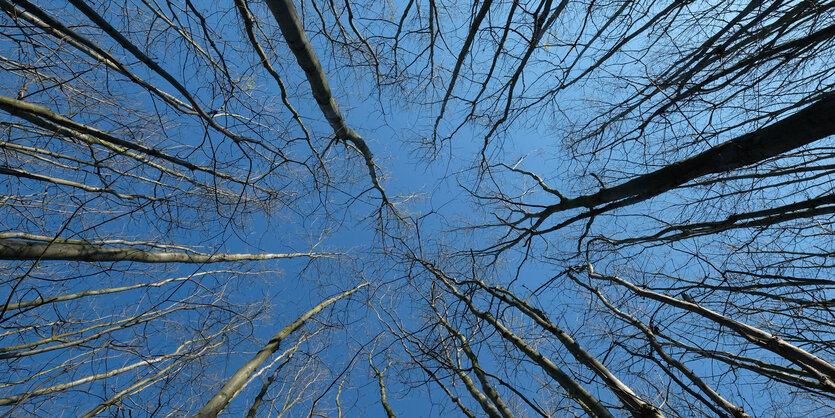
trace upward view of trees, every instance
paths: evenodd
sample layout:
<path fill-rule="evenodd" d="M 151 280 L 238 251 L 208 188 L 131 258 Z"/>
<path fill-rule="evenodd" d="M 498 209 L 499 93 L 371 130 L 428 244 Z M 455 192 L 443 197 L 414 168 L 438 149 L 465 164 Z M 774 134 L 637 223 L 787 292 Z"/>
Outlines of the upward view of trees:
<path fill-rule="evenodd" d="M 481 0 L 477 1 L 137 0 L 116 2 L 0 0 L 0 414 L 7 416 L 596 416 L 832 416 L 835 408 L 835 1 L 771 1 Z"/>

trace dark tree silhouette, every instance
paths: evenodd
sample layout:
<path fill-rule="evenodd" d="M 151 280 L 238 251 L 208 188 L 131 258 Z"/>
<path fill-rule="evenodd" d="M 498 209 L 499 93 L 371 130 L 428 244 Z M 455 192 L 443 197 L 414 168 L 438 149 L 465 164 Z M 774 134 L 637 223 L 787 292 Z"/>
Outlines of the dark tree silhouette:
<path fill-rule="evenodd" d="M 451 1 L 164 1 L 113 2 L 0 0 L 0 134 L 0 413 L 12 415 L 288 415 L 643 416 L 821 416 L 835 413 L 833 236 L 835 100 L 835 1 L 762 1 L 484 0 L 467 4 Z"/>

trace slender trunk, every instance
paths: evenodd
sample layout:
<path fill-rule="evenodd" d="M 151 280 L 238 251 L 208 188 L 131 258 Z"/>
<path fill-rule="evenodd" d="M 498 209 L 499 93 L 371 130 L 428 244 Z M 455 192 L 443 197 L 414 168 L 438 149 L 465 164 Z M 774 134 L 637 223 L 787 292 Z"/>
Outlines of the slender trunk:
<path fill-rule="evenodd" d="M 659 410 L 650 403 L 645 401 L 635 394 L 628 386 L 623 383 L 604 365 L 595 357 L 589 353 L 567 333 L 550 321 L 543 312 L 537 310 L 511 293 L 497 290 L 488 286 L 479 280 L 479 285 L 491 294 L 506 303 L 515 307 L 531 318 L 540 326 L 556 337 L 575 359 L 593 371 L 617 397 L 634 416 L 659 417 L 663 416 Z"/>
<path fill-rule="evenodd" d="M 580 207 L 594 207 L 627 199 L 630 204 L 648 199 L 705 175 L 729 171 L 760 162 L 835 134 L 835 94 L 830 93 L 811 105 L 784 119 L 711 148 L 697 155 L 668 165 L 653 172 L 641 175 L 617 186 L 602 189 L 595 193 L 564 200 L 545 209 L 540 215 L 547 216 L 553 213 Z"/>
<path fill-rule="evenodd" d="M 800 348 L 795 346 L 776 336 L 730 318 L 691 302 L 682 301 L 672 297 L 643 289 L 627 281 L 616 276 L 607 276 L 593 272 L 593 268 L 589 264 L 588 273 L 590 277 L 620 284 L 639 296 L 651 299 L 695 313 L 735 332 L 746 340 L 762 348 L 770 351 L 796 364 L 819 379 L 829 392 L 835 392 L 835 365 L 828 362 Z"/>
<path fill-rule="evenodd" d="M 279 348 L 281 342 L 298 329 L 311 317 L 333 303 L 350 295 L 369 284 L 364 283 L 356 287 L 324 301 L 308 311 L 278 333 L 251 359 L 241 367 L 205 405 L 195 416 L 200 418 L 209 417 L 216 417 L 240 391 L 250 375 Z"/>
<path fill-rule="evenodd" d="M 383 372 L 376 367 L 374 365 L 371 358 L 371 355 L 369 355 L 369 364 L 375 374 L 377 378 L 380 394 L 381 403 L 385 411 L 388 418 L 395 418 L 396 416 L 388 401 L 385 387 L 385 383 L 383 377 Z"/>
<path fill-rule="evenodd" d="M 336 137 L 352 144 L 364 158 L 374 188 L 380 192 L 384 203 L 388 204 L 387 196 L 379 181 L 377 174 L 372 152 L 363 138 L 347 125 L 331 92 L 327 78 L 314 50 L 307 37 L 300 18 L 292 0 L 267 0 L 266 2 L 273 14 L 280 28 L 285 41 L 294 55 L 300 68 L 304 71 L 313 95 L 321 111 L 331 126 Z"/>
<path fill-rule="evenodd" d="M 94 262 L 111 262 L 126 261 L 146 263 L 209 263 L 256 260 L 264 260 L 299 257 L 308 257 L 315 258 L 323 255 L 314 253 L 300 253 L 230 254 L 224 253 L 208 254 L 188 252 L 169 252 L 149 251 L 131 247 L 104 247 L 82 244 L 29 242 L 16 240 L 0 239 L 0 260 L 56 260 Z"/>
<path fill-rule="evenodd" d="M 652 347 L 664 361 L 671 365 L 685 375 L 688 379 L 714 402 L 729 413 L 736 418 L 751 418 L 742 408 L 731 403 L 709 386 L 690 369 L 681 362 L 675 359 L 666 352 L 656 338 L 655 332 L 649 327 L 635 317 L 624 312 L 617 308 L 608 301 L 600 291 L 584 284 L 570 275 L 569 276 L 577 283 L 596 295 L 599 300 L 610 310 L 617 316 L 628 322 L 643 332 Z"/>
<path fill-rule="evenodd" d="M 529 359 L 540 367 L 554 380 L 567 391 L 568 395 L 582 407 L 587 414 L 594 417 L 612 417 L 612 415 L 604 405 L 593 395 L 575 380 L 563 371 L 554 363 L 511 331 L 489 312 L 483 312 L 477 309 L 470 298 L 460 292 L 452 283 L 450 278 L 430 264 L 422 262 L 427 269 L 437 278 L 460 300 L 464 303 L 475 316 L 487 322 L 504 338 L 525 354 Z"/>

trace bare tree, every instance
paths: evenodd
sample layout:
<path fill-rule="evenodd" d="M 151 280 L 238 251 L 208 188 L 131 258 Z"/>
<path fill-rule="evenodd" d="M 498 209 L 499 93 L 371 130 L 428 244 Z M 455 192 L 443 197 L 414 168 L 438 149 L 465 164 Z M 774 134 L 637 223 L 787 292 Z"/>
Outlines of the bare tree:
<path fill-rule="evenodd" d="M 421 413 L 475 416 L 735 416 L 824 414 L 833 412 L 835 361 L 832 339 L 833 169 L 835 3 L 823 1 L 724 2 L 595 0 L 338 2 L 276 0 L 211 2 L 142 0 L 122 2 L 0 0 L 0 135 L 0 407 L 5 414 L 53 415 L 60 409 L 79 414 L 245 414 L 340 415 Z"/>

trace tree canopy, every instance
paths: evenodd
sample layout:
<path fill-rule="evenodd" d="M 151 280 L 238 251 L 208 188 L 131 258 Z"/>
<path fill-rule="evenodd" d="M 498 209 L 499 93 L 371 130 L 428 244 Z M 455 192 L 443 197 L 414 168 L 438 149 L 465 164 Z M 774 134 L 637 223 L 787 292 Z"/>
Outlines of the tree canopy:
<path fill-rule="evenodd" d="M 385 416 L 829 416 L 835 413 L 835 151 L 835 1 L 540 0 L 404 1 L 230 0 L 0 1 L 0 415 Z"/>

